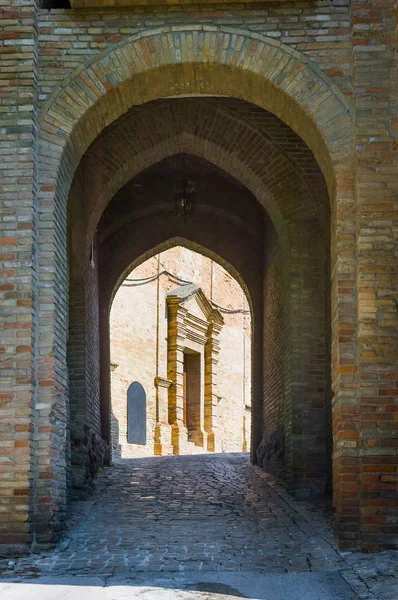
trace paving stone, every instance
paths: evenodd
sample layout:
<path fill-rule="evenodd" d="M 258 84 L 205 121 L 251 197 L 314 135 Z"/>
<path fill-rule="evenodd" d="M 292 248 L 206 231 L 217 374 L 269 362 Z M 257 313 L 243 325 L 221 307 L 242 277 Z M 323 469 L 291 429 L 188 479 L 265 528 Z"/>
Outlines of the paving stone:
<path fill-rule="evenodd" d="M 339 574 L 357 599 L 398 600 L 398 563 L 395 551 L 369 555 L 338 551 L 330 522 L 330 510 L 326 504 L 297 500 L 288 495 L 273 478 L 250 464 L 248 454 L 207 455 L 120 460 L 97 477 L 94 494 L 86 500 L 73 502 L 70 507 L 67 532 L 53 551 L 17 560 L 0 562 L 0 571 L 4 578 L 28 580 L 44 576 L 128 577 L 149 574 L 153 577 L 160 573 L 208 573 L 277 574 L 306 573 Z"/>
<path fill-rule="evenodd" d="M 352 598 L 394 600 L 398 599 L 398 562 L 394 551 L 371 555 L 339 552 L 332 531 L 327 506 L 294 499 L 284 492 L 272 478 L 250 464 L 248 454 L 220 454 L 121 460 L 98 476 L 94 494 L 85 501 L 71 503 L 67 530 L 62 540 L 52 552 L 12 561 L 0 561 L 0 571 L 4 578 L 28 580 L 42 576 L 103 577 L 127 578 L 147 574 L 154 579 L 160 573 L 216 573 L 269 574 L 316 573 L 333 576 L 338 574 L 352 592 Z"/>

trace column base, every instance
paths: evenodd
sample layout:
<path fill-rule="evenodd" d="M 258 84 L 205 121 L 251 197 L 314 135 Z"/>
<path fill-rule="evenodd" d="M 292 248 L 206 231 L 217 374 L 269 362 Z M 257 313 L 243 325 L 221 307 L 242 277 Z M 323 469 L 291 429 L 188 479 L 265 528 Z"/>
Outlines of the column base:
<path fill-rule="evenodd" d="M 155 433 L 154 454 L 157 456 L 162 456 L 173 455 L 172 428 L 170 424 L 166 423 L 156 423 L 155 428 Z"/>
<path fill-rule="evenodd" d="M 217 453 L 222 452 L 221 441 L 217 435 L 217 431 L 211 430 L 207 432 L 207 451 Z"/>
<path fill-rule="evenodd" d="M 203 430 L 199 429 L 198 430 L 194 430 L 188 431 L 188 441 L 193 443 L 193 444 L 199 448 L 201 448 L 206 449 L 207 445 L 207 435 Z"/>
<path fill-rule="evenodd" d="M 173 455 L 191 455 L 206 452 L 207 444 L 207 434 L 204 432 L 193 432 L 191 435 L 183 424 L 173 424 L 172 427 Z M 194 436 L 194 439 L 190 436 Z"/>
<path fill-rule="evenodd" d="M 17 543 L 11 541 L 13 538 L 20 537 L 19 534 L 13 535 L 0 535 L 0 556 L 3 558 L 13 558 L 25 556 L 29 555 L 32 551 L 32 544 L 31 540 L 25 542 Z"/>
<path fill-rule="evenodd" d="M 172 430 L 172 436 L 173 454 L 178 455 L 185 454 L 186 452 L 188 441 L 188 431 L 186 427 L 182 424 L 174 424 L 171 426 Z"/>

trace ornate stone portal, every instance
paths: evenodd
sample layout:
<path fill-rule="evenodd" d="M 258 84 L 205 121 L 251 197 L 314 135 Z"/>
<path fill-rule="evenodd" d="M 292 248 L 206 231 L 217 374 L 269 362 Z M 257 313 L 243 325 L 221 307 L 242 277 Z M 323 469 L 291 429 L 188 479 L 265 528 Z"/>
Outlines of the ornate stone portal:
<path fill-rule="evenodd" d="M 216 369 L 218 361 L 219 345 L 218 337 L 224 322 L 220 312 L 214 309 L 198 285 L 188 284 L 171 291 L 167 296 L 168 318 L 168 379 L 170 383 L 168 390 L 168 421 L 171 427 L 171 437 L 174 455 L 189 452 L 190 445 L 206 451 L 220 451 L 217 438 L 217 386 Z M 164 396 L 159 395 L 159 415 L 165 415 Z"/>

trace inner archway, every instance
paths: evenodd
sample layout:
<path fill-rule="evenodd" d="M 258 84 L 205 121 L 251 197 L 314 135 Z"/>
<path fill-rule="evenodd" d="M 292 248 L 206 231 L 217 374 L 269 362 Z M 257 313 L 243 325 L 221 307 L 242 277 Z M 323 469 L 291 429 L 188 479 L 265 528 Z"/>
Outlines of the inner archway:
<path fill-rule="evenodd" d="M 111 459 L 122 458 L 191 454 L 207 452 L 246 452 L 250 450 L 251 423 L 251 351 L 252 329 L 250 305 L 240 284 L 216 261 L 190 249 L 188 241 L 180 240 L 184 245 L 177 245 L 165 250 L 157 249 L 154 255 L 134 268 L 118 289 L 114 297 L 110 314 L 111 374 Z"/>
<path fill-rule="evenodd" d="M 165 250 L 177 244 L 198 252 L 218 262 L 236 279 L 240 282 L 250 300 L 254 322 L 256 310 L 261 325 L 262 280 L 261 268 L 254 265 L 256 250 L 262 252 L 264 217 L 253 196 L 236 180 L 207 161 L 191 155 L 178 154 L 157 163 L 132 179 L 112 200 L 99 223 L 96 246 L 102 248 L 100 270 L 104 274 L 101 280 L 101 337 L 105 342 L 108 335 L 110 304 L 118 287 L 134 267 L 153 255 L 154 248 Z M 187 170 L 195 181 L 196 203 L 194 215 L 184 223 L 179 222 L 175 213 L 175 191 Z M 105 418 L 109 411 L 110 400 L 109 363 L 109 349 L 106 342 L 103 346 L 101 377 L 102 414 Z M 253 344 L 257 344 L 258 370 L 261 370 L 261 326 L 253 337 Z M 253 393 L 257 398 L 257 406 L 261 404 L 261 382 L 257 375 L 257 386 Z M 105 432 L 109 427 L 109 422 L 102 425 Z M 248 226 L 247 218 L 253 227 Z"/>
<path fill-rule="evenodd" d="M 70 197 L 71 214 L 76 213 L 76 228 L 71 233 L 71 295 L 75 299 L 82 295 L 82 283 L 94 279 L 88 293 L 99 297 L 98 312 L 90 310 L 82 317 L 78 306 L 71 319 L 84 324 L 86 331 L 99 332 L 97 355 L 91 351 L 85 366 L 80 360 L 81 371 L 88 366 L 91 374 L 93 358 L 100 373 L 99 408 L 101 429 L 96 432 L 110 449 L 109 309 L 115 292 L 137 261 L 153 255 L 153 249 L 179 237 L 206 249 L 233 268 L 245 285 L 251 299 L 254 323 L 253 346 L 253 426 L 251 438 L 251 456 L 253 461 L 283 477 L 291 490 L 304 495 L 324 492 L 330 481 L 330 312 L 328 308 L 328 202 L 325 183 L 315 160 L 301 140 L 275 117 L 244 103 L 227 99 L 183 99 L 158 102 L 139 109 L 134 109 L 104 133 L 90 149 L 76 174 Z M 186 223 L 175 218 L 175 182 L 181 180 L 184 170 L 195 174 L 198 196 L 195 213 Z M 117 181 L 124 184 L 111 199 L 98 224 L 96 234 L 90 239 L 90 207 L 84 199 L 111 194 Z M 77 386 L 83 381 L 90 387 L 90 378 L 80 374 L 75 379 Z M 76 256 L 84 256 L 92 271 L 86 271 Z M 133 140 L 138 152 L 136 160 L 127 139 Z M 82 430 L 80 416 L 75 422 L 75 431 Z M 263 126 L 264 132 L 253 127 L 251 120 Z M 85 446 L 81 436 L 76 435 L 77 445 Z M 90 398 L 93 389 L 87 389 L 86 399 Z"/>

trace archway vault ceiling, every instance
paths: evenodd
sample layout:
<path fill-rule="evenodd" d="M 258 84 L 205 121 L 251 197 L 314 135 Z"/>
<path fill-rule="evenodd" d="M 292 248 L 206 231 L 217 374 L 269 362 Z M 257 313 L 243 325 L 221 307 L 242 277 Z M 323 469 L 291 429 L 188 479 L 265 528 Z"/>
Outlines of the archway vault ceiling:
<path fill-rule="evenodd" d="M 324 224 L 328 214 L 328 201 L 325 181 L 314 156 L 309 148 L 293 130 L 272 114 L 252 104 L 234 98 L 193 98 L 165 99 L 132 108 L 104 130 L 86 152 L 77 170 L 72 187 L 71 202 L 86 207 L 86 219 L 95 227 L 107 205 L 117 192 L 142 170 L 173 154 L 188 153 L 202 157 L 225 169 L 248 188 L 261 201 L 276 225 L 282 220 L 288 224 L 301 219 L 315 219 Z"/>
<path fill-rule="evenodd" d="M 175 192 L 182 186 L 183 180 L 187 178 L 194 190 L 195 204 L 193 219 L 198 212 L 204 213 L 210 218 L 217 216 L 225 219 L 250 235 L 254 234 L 253 227 L 262 228 L 263 213 L 255 198 L 240 182 L 218 167 L 202 158 L 184 154 L 178 154 L 164 159 L 140 173 L 131 180 L 117 193 L 104 212 L 99 224 L 98 231 L 101 244 L 105 243 L 114 235 L 118 235 L 123 228 L 135 222 L 140 227 L 154 216 L 161 214 L 169 218 L 171 213 L 175 213 Z"/>
<path fill-rule="evenodd" d="M 256 253 L 262 257 L 264 235 L 267 220 L 263 210 L 252 194 L 238 181 L 205 159 L 190 155 L 178 154 L 169 157 L 153 165 L 133 178 L 117 193 L 104 212 L 97 229 L 97 237 L 101 263 L 101 280 L 107 293 L 111 293 L 121 274 L 131 269 L 141 255 L 151 254 L 152 248 L 167 245 L 171 239 L 184 239 L 186 244 L 199 245 L 234 267 L 237 273 L 244 272 L 246 256 L 252 255 L 251 264 Z M 195 191 L 195 206 L 192 216 L 185 223 L 178 220 L 175 210 L 176 191 L 187 176 Z M 251 266 L 248 287 L 258 272 Z"/>

